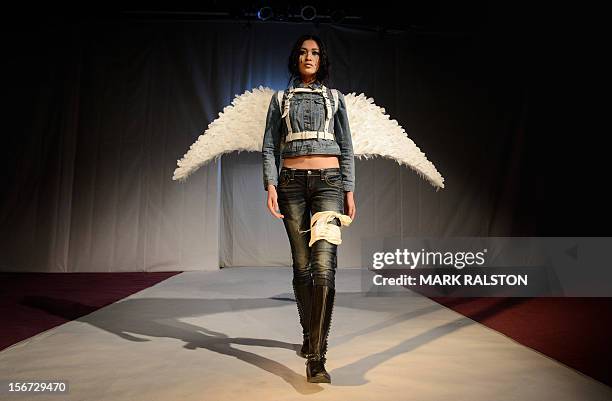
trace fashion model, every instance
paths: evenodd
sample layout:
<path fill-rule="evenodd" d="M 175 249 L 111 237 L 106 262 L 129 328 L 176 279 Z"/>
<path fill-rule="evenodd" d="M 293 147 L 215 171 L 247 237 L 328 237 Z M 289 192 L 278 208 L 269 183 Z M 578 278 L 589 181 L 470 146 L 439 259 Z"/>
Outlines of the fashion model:
<path fill-rule="evenodd" d="M 444 188 L 444 179 L 434 166 L 401 126 L 369 97 L 352 93 L 346 95 L 325 86 L 330 66 L 324 43 L 316 36 L 308 35 L 297 39 L 289 58 L 290 81 L 285 91 L 276 91 L 261 86 L 236 97 L 196 140 L 179 161 L 171 179 L 183 182 L 200 167 L 226 153 L 237 151 L 261 151 L 263 160 L 263 181 L 267 196 L 267 208 L 272 215 L 283 220 L 292 252 L 293 284 L 304 340 L 299 354 L 306 359 L 308 382 L 330 383 L 331 379 L 325 368 L 327 342 L 335 296 L 335 272 L 337 264 L 337 247 L 341 242 L 341 226 L 348 226 L 356 216 L 356 209 L 353 195 L 355 187 L 354 157 L 365 159 L 381 156 L 410 168 L 438 189 Z"/>
<path fill-rule="evenodd" d="M 267 207 L 272 215 L 283 220 L 292 252 L 293 287 L 303 333 L 303 344 L 299 354 L 307 359 L 306 366 L 307 381 L 315 383 L 331 383 L 331 378 L 325 368 L 327 345 L 335 294 L 335 272 L 337 265 L 337 248 L 340 243 L 340 227 L 351 223 L 357 213 L 354 199 L 355 177 L 353 145 L 344 97 L 341 93 L 325 86 L 328 77 L 330 64 L 324 43 L 317 36 L 305 35 L 297 40 L 289 57 L 290 84 L 285 92 L 274 92 L 269 105 L 262 150 L 264 187 L 267 191 Z"/>

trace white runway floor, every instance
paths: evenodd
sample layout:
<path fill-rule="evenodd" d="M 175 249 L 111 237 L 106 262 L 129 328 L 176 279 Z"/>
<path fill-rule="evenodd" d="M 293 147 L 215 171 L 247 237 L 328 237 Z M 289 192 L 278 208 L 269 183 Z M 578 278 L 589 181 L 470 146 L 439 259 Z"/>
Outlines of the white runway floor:
<path fill-rule="evenodd" d="M 213 272 L 185 272 L 83 317 L 35 336 L 0 352 L 0 379 L 64 379 L 69 381 L 70 393 L 65 395 L 0 395 L 1 400 L 185 400 L 336 400 L 349 401 L 366 400 L 471 401 L 518 400 L 523 401 L 612 400 L 611 388 L 422 296 L 366 297 L 360 293 L 360 271 L 342 268 L 337 274 L 337 294 L 330 335 L 327 367 L 332 377 L 332 384 L 308 384 L 305 378 L 305 360 L 295 354 L 301 343 L 301 329 L 291 287 L 291 271 L 287 268 L 232 268 Z"/>

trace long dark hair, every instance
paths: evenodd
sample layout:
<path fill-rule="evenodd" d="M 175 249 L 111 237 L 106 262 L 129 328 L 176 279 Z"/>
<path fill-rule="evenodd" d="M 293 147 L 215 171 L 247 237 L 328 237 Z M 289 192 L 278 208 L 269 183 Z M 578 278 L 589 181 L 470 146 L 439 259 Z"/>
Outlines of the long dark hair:
<path fill-rule="evenodd" d="M 326 47 L 323 41 L 318 36 L 307 34 L 299 37 L 293 46 L 288 61 L 288 68 L 290 75 L 289 82 L 292 82 L 296 78 L 301 77 L 299 70 L 299 60 L 301 48 L 304 41 L 309 40 L 314 40 L 317 44 L 319 48 L 319 67 L 315 75 L 317 80 L 322 83 L 326 83 L 329 77 L 331 64 L 330 63 Z"/>

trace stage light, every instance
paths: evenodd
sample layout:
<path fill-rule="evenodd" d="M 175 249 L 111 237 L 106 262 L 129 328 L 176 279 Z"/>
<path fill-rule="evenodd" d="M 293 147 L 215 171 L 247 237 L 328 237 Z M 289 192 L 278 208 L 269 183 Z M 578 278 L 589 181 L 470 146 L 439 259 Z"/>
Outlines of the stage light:
<path fill-rule="evenodd" d="M 265 21 L 272 18 L 274 15 L 274 13 L 271 7 L 267 6 L 260 8 L 257 14 L 258 19 Z"/>
<path fill-rule="evenodd" d="M 301 15 L 302 19 L 308 21 L 312 20 L 317 16 L 315 7 L 309 5 L 305 5 L 301 10 Z"/>

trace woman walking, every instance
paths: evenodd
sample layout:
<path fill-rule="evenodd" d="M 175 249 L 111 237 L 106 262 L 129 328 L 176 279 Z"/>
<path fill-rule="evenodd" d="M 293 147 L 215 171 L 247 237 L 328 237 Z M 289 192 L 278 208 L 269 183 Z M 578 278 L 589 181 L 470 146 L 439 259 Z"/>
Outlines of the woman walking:
<path fill-rule="evenodd" d="M 292 252 L 293 285 L 304 341 L 299 355 L 306 358 L 308 382 L 330 383 L 331 379 L 325 367 L 328 336 L 335 295 L 335 273 L 337 265 L 337 247 L 341 242 L 340 227 L 352 223 L 356 210 L 353 196 L 355 185 L 354 160 L 351 136 L 344 98 L 340 92 L 325 86 L 329 73 L 330 64 L 324 43 L 317 36 L 305 35 L 297 40 L 290 54 L 288 66 L 291 77 L 286 91 L 274 93 L 269 106 L 262 148 L 264 189 L 268 192 L 267 207 L 272 215 L 283 220 Z"/>

